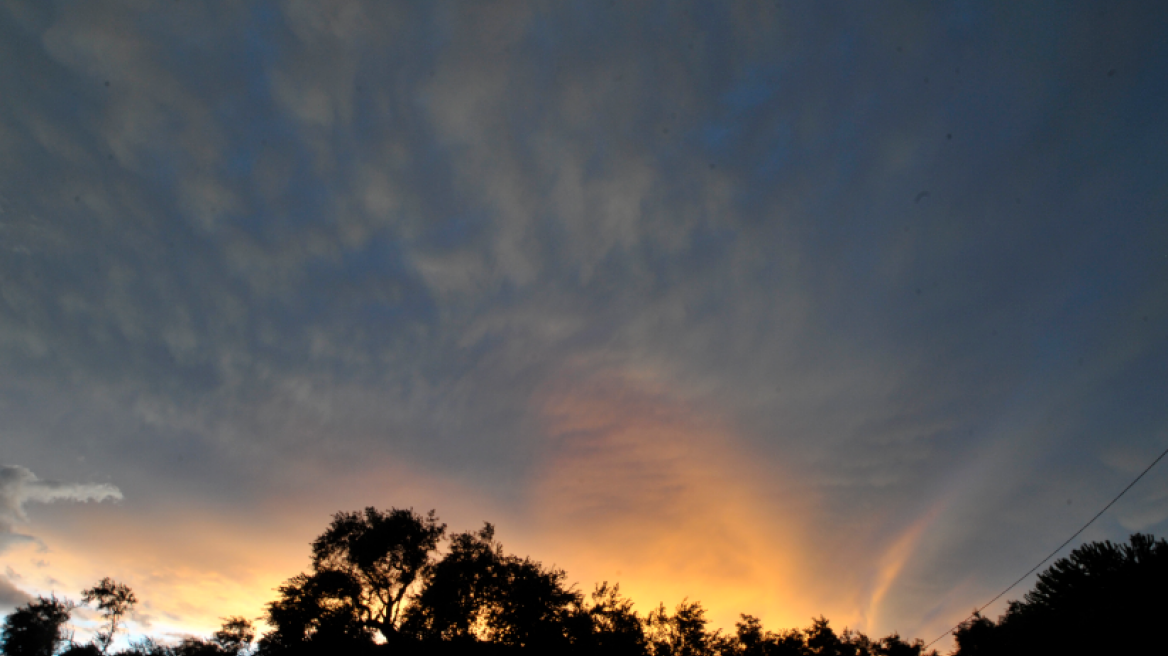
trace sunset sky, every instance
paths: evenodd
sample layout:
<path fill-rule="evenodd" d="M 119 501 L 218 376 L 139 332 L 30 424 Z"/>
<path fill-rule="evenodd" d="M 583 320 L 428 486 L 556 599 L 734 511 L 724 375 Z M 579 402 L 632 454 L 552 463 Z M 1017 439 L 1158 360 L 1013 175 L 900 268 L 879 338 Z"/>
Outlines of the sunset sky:
<path fill-rule="evenodd" d="M 208 634 L 224 615 L 259 616 L 277 584 L 308 567 L 309 544 L 336 511 L 366 507 L 432 509 L 456 532 L 493 522 L 506 549 L 565 569 L 581 591 L 616 580 L 642 611 L 698 599 L 720 628 L 751 612 L 770 629 L 803 627 L 822 613 L 837 627 L 930 640 L 993 596 L 1065 540 L 1168 446 L 1168 12 L 1164 2 L 380 2 L 0 2 L 0 612 L 50 591 L 73 598 L 105 575 L 130 584 L 142 602 L 131 633 Z M 1076 542 L 1168 533 L 1168 465 L 1155 469 Z"/>

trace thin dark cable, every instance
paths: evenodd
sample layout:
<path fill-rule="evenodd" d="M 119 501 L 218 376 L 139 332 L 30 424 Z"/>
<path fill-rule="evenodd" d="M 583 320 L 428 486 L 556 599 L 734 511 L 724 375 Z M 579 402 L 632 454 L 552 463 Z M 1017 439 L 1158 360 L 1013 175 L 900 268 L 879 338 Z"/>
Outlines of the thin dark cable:
<path fill-rule="evenodd" d="M 964 623 L 995 602 L 1037 570 L 1070 543 L 1092 524 L 1113 505 L 1162 459 L 1168 454 L 1168 448 L 1162 453 L 1102 509 L 1077 531 L 1047 556 L 987 603 L 978 608 L 966 618 L 924 646 L 922 650 L 926 649 L 945 637 L 953 633 Z"/>

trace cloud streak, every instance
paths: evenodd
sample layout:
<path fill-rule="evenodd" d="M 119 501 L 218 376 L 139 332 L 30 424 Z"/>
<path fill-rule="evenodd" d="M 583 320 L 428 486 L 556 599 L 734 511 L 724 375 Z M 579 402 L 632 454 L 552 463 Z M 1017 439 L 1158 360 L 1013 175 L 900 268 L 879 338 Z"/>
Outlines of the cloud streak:
<path fill-rule="evenodd" d="M 98 502 L 109 500 L 119 500 L 123 498 L 121 491 L 115 486 L 107 484 L 64 483 L 41 479 L 28 469 L 18 465 L 1 465 L 0 470 L 0 551 L 14 542 L 36 540 L 32 536 L 16 533 L 16 525 L 29 522 L 24 506 L 29 503 L 50 503 L 59 501 Z"/>
<path fill-rule="evenodd" d="M 12 608 L 25 603 L 31 600 L 31 596 L 17 587 L 8 577 L 0 576 L 0 608 Z"/>

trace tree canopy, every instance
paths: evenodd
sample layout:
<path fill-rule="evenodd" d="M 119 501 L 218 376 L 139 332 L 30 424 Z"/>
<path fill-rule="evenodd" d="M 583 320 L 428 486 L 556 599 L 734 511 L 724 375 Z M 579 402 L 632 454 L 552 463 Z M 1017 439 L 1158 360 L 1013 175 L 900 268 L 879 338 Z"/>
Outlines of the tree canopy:
<path fill-rule="evenodd" d="M 428 572 L 439 541 L 445 533 L 446 526 L 436 519 L 434 511 L 422 516 L 412 510 L 394 509 L 384 512 L 368 506 L 363 512 L 338 512 L 327 530 L 314 541 L 312 567 L 316 574 L 334 577 L 337 583 L 336 590 L 344 593 L 357 621 L 361 626 L 378 631 L 385 640 L 393 640 L 398 629 L 404 602 L 413 585 Z M 347 584 L 341 582 L 341 576 L 348 580 Z"/>
<path fill-rule="evenodd" d="M 580 595 L 564 586 L 565 574 L 562 570 L 546 569 L 538 562 L 505 554 L 502 545 L 494 540 L 494 527 L 488 523 L 480 531 L 460 533 L 452 538 L 449 553 L 435 566 L 432 574 L 417 596 L 409 614 L 407 629 L 417 638 L 464 641 L 475 640 L 516 647 L 539 645 L 546 648 L 563 647 L 568 641 L 566 618 L 581 602 Z"/>
<path fill-rule="evenodd" d="M 1139 653 L 1162 649 L 1159 639 L 1149 629 L 1162 621 L 1165 608 L 1164 590 L 1168 588 L 1168 542 L 1142 534 L 1133 534 L 1128 543 L 1096 542 L 1082 545 L 1038 575 L 1034 588 L 1020 601 L 1012 601 L 997 623 L 976 613 L 955 632 L 959 656 L 982 654 L 1030 654 L 1042 651 L 1072 653 Z"/>
<path fill-rule="evenodd" d="M 400 642 L 399 630 L 404 605 L 410 592 L 428 576 L 439 541 L 447 528 L 437 520 L 433 511 L 423 516 L 413 511 L 393 508 L 386 512 L 369 507 L 360 512 L 338 512 L 329 526 L 312 544 L 312 571 L 291 578 L 278 589 L 278 598 L 269 604 L 266 619 L 274 629 L 260 641 L 261 651 L 269 654 L 302 650 L 309 644 L 346 644 L 350 649 L 369 648 L 377 638 L 392 645 Z"/>
<path fill-rule="evenodd" d="M 74 604 L 66 600 L 60 600 L 53 596 L 45 597 L 41 596 L 18 608 L 6 618 L 0 635 L 0 646 L 5 654 L 11 656 L 51 656 L 65 639 L 64 628 Z"/>

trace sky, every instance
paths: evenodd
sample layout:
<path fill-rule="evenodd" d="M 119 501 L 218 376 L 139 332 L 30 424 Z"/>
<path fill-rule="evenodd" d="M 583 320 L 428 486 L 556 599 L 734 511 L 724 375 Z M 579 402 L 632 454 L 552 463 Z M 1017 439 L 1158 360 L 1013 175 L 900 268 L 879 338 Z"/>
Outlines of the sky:
<path fill-rule="evenodd" d="M 999 592 L 1076 531 L 1168 446 L 1168 39 L 1168 7 L 1158 2 L 553 2 L 34 2 L 0 3 L 0 611 L 49 592 L 73 598 L 105 575 L 131 585 L 141 602 L 130 633 L 209 634 L 226 615 L 259 616 L 279 583 L 309 566 L 309 544 L 335 513 L 367 507 L 433 509 L 454 533 L 493 522 L 505 549 L 565 569 L 580 591 L 617 580 L 640 612 L 697 599 L 719 628 L 750 612 L 771 629 L 806 627 L 815 616 L 874 635 L 932 639 Z M 1073 543 L 1168 532 L 1168 467 L 1155 469 Z M 83 636 L 94 616 L 80 609 L 74 622 Z"/>

